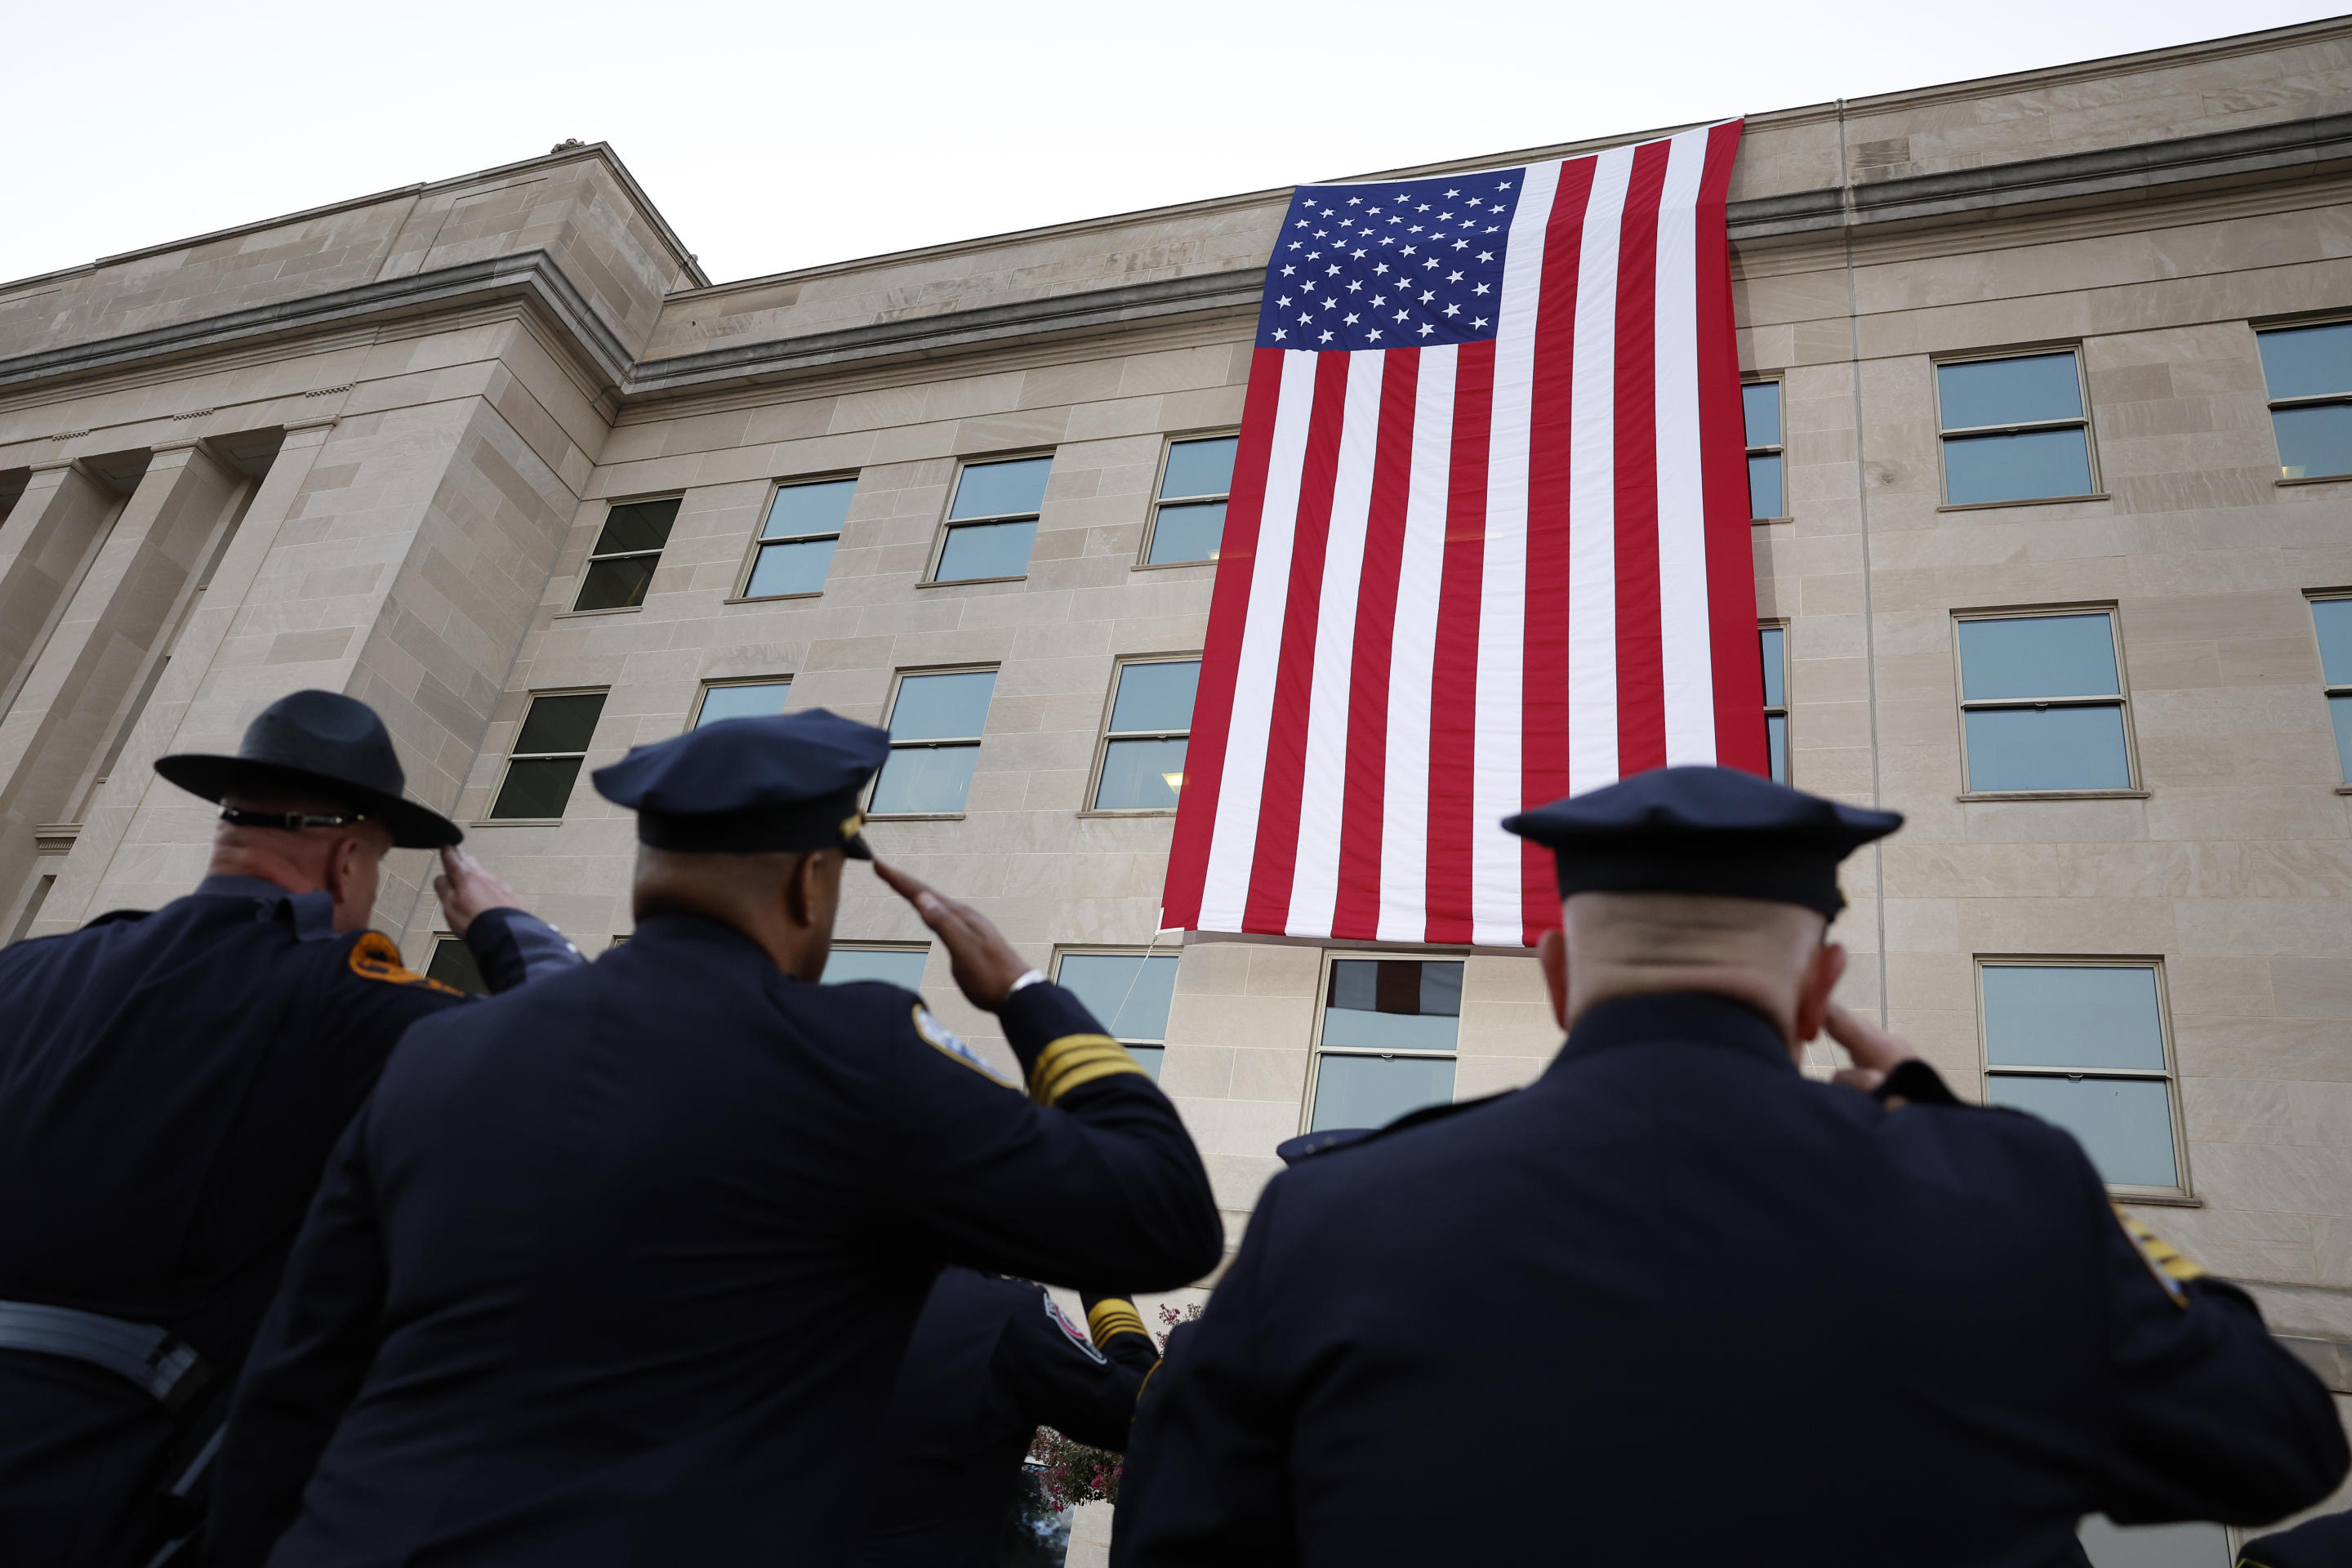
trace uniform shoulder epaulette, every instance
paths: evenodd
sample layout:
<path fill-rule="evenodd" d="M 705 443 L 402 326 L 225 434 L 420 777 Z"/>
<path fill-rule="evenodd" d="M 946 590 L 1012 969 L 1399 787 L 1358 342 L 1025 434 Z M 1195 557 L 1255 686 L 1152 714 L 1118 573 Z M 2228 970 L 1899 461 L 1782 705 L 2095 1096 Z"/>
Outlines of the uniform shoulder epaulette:
<path fill-rule="evenodd" d="M 121 909 L 105 912 L 85 922 L 82 930 L 106 924 L 140 921 L 150 917 L 153 911 L 145 910 Z"/>
<path fill-rule="evenodd" d="M 372 930 L 361 932 L 347 954 L 348 968 L 358 976 L 384 983 L 419 986 L 453 996 L 463 997 L 468 994 L 406 968 L 397 946 L 382 933 Z"/>
<path fill-rule="evenodd" d="M 1515 1088 L 1468 1100 L 1433 1104 L 1405 1114 L 1379 1129 L 1353 1147 L 1370 1144 L 1395 1133 L 1446 1119 L 1499 1102 L 1519 1092 Z"/>

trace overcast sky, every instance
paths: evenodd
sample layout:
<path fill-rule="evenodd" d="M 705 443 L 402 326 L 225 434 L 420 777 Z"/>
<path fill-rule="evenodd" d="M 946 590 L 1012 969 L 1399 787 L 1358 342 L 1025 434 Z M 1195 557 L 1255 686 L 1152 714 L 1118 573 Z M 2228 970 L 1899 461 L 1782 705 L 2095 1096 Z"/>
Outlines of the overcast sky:
<path fill-rule="evenodd" d="M 1063 0 L 794 4 L 512 5 L 479 0 L 359 5 L 123 0 L 105 6 L 30 5 L 13 13 L 0 113 L 0 279 L 12 279 L 335 200 L 537 155 L 563 137 L 609 141 L 715 280 L 1195 198 L 1954 80 L 2310 20 L 2330 8 L 2263 0 L 1970 0 L 1970 4 L 1530 3 L 1527 0 L 1202 0 L 1152 6 Z"/>

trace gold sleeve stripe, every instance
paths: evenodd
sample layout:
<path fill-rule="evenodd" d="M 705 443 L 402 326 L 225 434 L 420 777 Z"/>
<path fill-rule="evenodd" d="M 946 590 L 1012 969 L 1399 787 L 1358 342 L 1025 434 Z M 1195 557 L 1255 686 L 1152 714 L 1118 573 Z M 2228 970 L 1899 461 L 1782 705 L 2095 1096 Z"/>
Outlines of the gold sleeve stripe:
<path fill-rule="evenodd" d="M 1139 1385 L 1136 1397 L 1139 1406 L 1144 1392 L 1152 1378 L 1165 1363 L 1164 1356 L 1160 1362 L 1156 1362 L 1147 1372 Z"/>
<path fill-rule="evenodd" d="M 1139 1313 L 1130 1301 L 1118 1299 L 1106 1299 L 1096 1303 L 1087 1315 L 1089 1333 L 1098 1346 L 1114 1334 L 1124 1332 L 1144 1334 L 1146 1331 Z"/>
<path fill-rule="evenodd" d="M 2153 1234 L 2143 1223 L 2111 1202 L 2116 1218 L 2158 1281 L 2177 1302 L 2186 1306 L 2186 1296 L 2181 1286 L 2205 1276 L 2206 1270 Z"/>
<path fill-rule="evenodd" d="M 1142 1073 L 1143 1069 L 1117 1041 L 1099 1034 L 1066 1036 L 1049 1043 L 1039 1055 L 1028 1076 L 1031 1097 L 1039 1104 L 1051 1105 L 1077 1087 L 1102 1078 L 1126 1072 Z"/>

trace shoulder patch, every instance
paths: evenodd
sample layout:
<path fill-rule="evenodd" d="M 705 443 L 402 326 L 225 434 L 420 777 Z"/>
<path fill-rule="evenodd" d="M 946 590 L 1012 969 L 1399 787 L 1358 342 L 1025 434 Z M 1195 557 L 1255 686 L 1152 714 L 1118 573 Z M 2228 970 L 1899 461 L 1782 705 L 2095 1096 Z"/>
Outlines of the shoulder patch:
<path fill-rule="evenodd" d="M 929 1046 L 979 1073 L 999 1086 L 1018 1090 L 1019 1086 L 1009 1080 L 967 1043 L 939 1022 L 922 1004 L 919 1003 L 912 1007 L 912 1023 L 919 1036 Z"/>
<path fill-rule="evenodd" d="M 1097 1364 L 1106 1363 L 1106 1357 L 1096 1347 L 1086 1331 L 1075 1324 L 1053 1300 L 1051 1296 L 1041 1289 L 1041 1300 L 1048 1318 L 1075 1346 Z"/>
<path fill-rule="evenodd" d="M 453 996 L 463 997 L 467 994 L 405 968 L 397 947 L 384 934 L 372 930 L 362 932 L 349 952 L 348 964 L 352 973 L 365 978 L 391 984 L 415 985 Z"/>
<path fill-rule="evenodd" d="M 2205 1276 L 2206 1270 L 2154 1235 L 2144 1224 L 2111 1201 L 2111 1206 L 2121 1227 L 2153 1276 L 2178 1306 L 2187 1307 L 2186 1283 Z"/>

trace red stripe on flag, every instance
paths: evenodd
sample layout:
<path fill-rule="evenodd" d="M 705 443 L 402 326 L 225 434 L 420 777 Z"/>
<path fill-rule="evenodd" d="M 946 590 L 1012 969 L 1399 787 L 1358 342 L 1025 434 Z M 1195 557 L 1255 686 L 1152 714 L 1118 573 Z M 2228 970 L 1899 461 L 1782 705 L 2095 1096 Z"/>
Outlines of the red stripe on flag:
<path fill-rule="evenodd" d="M 1617 690 L 1620 778 L 1664 765 L 1666 761 L 1658 535 L 1655 329 L 1658 210 L 1672 145 L 1660 141 L 1638 148 L 1633 160 L 1621 230 L 1616 306 L 1614 455 Z"/>
<path fill-rule="evenodd" d="M 1472 763 L 1475 753 L 1476 676 L 1496 345 L 1491 340 L 1463 345 L 1458 355 L 1448 505 L 1434 652 L 1429 760 L 1428 859 L 1425 941 L 1468 943 L 1474 931 L 1472 848 L 1475 808 Z"/>
<path fill-rule="evenodd" d="M 1420 350 L 1391 350 L 1384 365 L 1381 411 L 1359 595 L 1349 696 L 1347 770 L 1332 936 L 1369 939 L 1378 937 L 1390 674 L 1412 451 Z"/>
<path fill-rule="evenodd" d="M 1305 746 L 1309 726 L 1317 626 L 1352 354 L 1330 352 L 1317 356 L 1314 396 L 1304 453 L 1282 638 L 1277 660 L 1257 834 L 1244 914 L 1244 930 L 1277 932 L 1286 930 L 1296 863 L 1303 788 Z"/>
<path fill-rule="evenodd" d="M 1186 777 L 1171 845 L 1161 917 L 1171 928 L 1197 929 L 1214 825 L 1266 487 L 1268 465 L 1282 381 L 1283 350 L 1255 349 L 1224 527 L 1218 552 L 1209 625 L 1185 764 Z"/>
<path fill-rule="evenodd" d="M 1769 772 L 1757 620 L 1756 574 L 1745 461 L 1745 438 L 1725 210 L 1727 189 L 1743 122 L 1734 121 L 1711 130 L 1696 215 L 1698 384 L 1712 676 L 1718 764 L 1766 774 Z"/>

